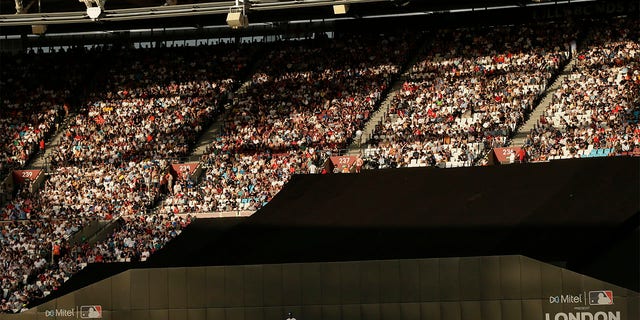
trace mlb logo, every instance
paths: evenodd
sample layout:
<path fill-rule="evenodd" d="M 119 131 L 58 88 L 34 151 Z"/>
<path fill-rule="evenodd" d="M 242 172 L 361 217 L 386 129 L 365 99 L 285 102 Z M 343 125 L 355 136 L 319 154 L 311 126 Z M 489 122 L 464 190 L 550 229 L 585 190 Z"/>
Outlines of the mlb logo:
<path fill-rule="evenodd" d="M 85 319 L 98 319 L 102 318 L 102 307 L 99 305 L 93 305 L 91 306 L 81 306 L 80 309 L 80 318 Z"/>
<path fill-rule="evenodd" d="M 590 291 L 589 294 L 589 304 L 592 305 L 612 305 L 613 303 L 613 292 L 610 290 L 601 290 L 599 291 Z"/>

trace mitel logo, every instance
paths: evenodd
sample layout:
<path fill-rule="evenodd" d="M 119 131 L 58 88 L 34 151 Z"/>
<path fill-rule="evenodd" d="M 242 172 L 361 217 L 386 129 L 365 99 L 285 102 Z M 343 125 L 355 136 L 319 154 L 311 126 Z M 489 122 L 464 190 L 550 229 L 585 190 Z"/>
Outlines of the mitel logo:
<path fill-rule="evenodd" d="M 575 304 L 580 303 L 580 304 L 584 303 L 583 296 L 580 294 L 576 295 L 567 294 L 563 295 L 555 296 L 550 296 L 549 299 L 549 303 L 551 304 L 570 303 Z"/>
<path fill-rule="evenodd" d="M 99 305 L 93 305 L 91 306 L 81 306 L 80 309 L 80 318 L 85 319 L 97 319 L 102 318 L 102 307 Z"/>
<path fill-rule="evenodd" d="M 45 317 L 55 317 L 59 318 L 66 317 L 75 317 L 75 309 L 54 309 L 50 310 L 45 310 Z"/>
<path fill-rule="evenodd" d="M 612 305 L 613 303 L 613 292 L 610 290 L 601 290 L 599 291 L 590 291 L 589 294 L 589 304 L 592 305 Z"/>

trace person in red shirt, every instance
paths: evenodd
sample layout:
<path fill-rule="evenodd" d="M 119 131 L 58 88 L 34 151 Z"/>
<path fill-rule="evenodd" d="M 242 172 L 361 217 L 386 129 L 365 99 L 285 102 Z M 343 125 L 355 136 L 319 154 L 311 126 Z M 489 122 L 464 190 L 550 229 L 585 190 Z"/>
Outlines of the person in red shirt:
<path fill-rule="evenodd" d="M 518 153 L 519 161 L 520 163 L 524 163 L 526 155 L 526 152 L 524 148 L 520 148 L 522 149 L 519 149 Z"/>

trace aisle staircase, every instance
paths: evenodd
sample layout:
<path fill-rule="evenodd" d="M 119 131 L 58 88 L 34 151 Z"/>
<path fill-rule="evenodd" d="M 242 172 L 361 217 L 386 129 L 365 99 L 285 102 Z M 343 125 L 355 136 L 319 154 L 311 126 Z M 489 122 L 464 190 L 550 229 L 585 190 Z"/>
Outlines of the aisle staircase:
<path fill-rule="evenodd" d="M 221 134 L 224 128 L 224 123 L 227 116 L 228 110 L 226 105 L 225 107 L 225 111 L 221 114 L 218 117 L 202 134 L 195 145 L 193 152 L 189 156 L 189 161 L 200 161 L 204 155 L 208 154 L 208 149 L 214 139 Z"/>
<path fill-rule="evenodd" d="M 375 132 L 376 127 L 384 121 L 385 121 L 388 116 L 388 112 L 394 98 L 402 87 L 403 81 L 404 80 L 400 79 L 394 82 L 391 89 L 386 96 L 385 100 L 381 104 L 379 108 L 372 114 L 362 130 L 361 129 L 362 135 L 354 137 L 354 140 L 348 148 L 348 155 L 356 155 L 360 153 L 362 149 L 372 137 Z"/>
<path fill-rule="evenodd" d="M 43 170 L 48 171 L 49 169 L 51 154 L 59 147 L 62 136 L 70 124 L 71 120 L 75 118 L 75 113 L 69 113 L 58 126 L 58 127 L 51 139 L 49 141 L 45 141 L 45 152 L 37 155 L 33 160 L 27 167 L 30 169 L 39 169 Z"/>
<path fill-rule="evenodd" d="M 243 83 L 236 91 L 229 96 L 227 101 L 224 106 L 224 110 L 210 126 L 203 132 L 189 157 L 189 161 L 198 161 L 202 160 L 202 157 L 208 154 L 208 148 L 215 139 L 223 133 L 225 122 L 228 117 L 230 112 L 233 112 L 233 107 L 236 97 L 240 96 L 245 93 L 252 82 L 250 78 L 243 82 Z M 255 69 L 253 68 L 247 77 L 250 77 Z"/>
<path fill-rule="evenodd" d="M 415 65 L 426 50 L 430 44 L 429 37 L 425 37 L 422 41 L 422 45 L 416 50 L 415 49 L 413 56 L 406 62 L 401 71 L 401 75 L 396 80 L 392 82 L 391 87 L 382 101 L 378 109 L 372 114 L 362 130 L 361 136 L 355 136 L 352 143 L 348 148 L 348 155 L 357 155 L 361 153 L 374 134 L 377 126 L 385 121 L 388 115 L 389 110 L 394 98 L 401 89 L 403 84 L 407 79 L 411 72 L 411 67 Z"/>
<path fill-rule="evenodd" d="M 547 109 L 552 103 L 553 96 L 556 90 L 560 88 L 563 82 L 571 73 L 576 62 L 574 57 L 570 62 L 566 64 L 561 73 L 551 85 L 545 90 L 543 99 L 541 101 L 531 113 L 527 122 L 519 128 L 518 132 L 514 136 L 509 146 L 516 146 L 521 147 L 526 143 L 527 137 L 533 128 L 538 125 L 541 117 Z"/>
<path fill-rule="evenodd" d="M 233 112 L 233 106 L 237 97 L 242 95 L 245 93 L 252 83 L 252 76 L 255 72 L 261 60 L 258 58 L 263 56 L 265 49 L 264 48 L 255 51 L 252 55 L 254 56 L 249 60 L 253 62 L 249 64 L 244 71 L 240 73 L 238 77 L 241 82 L 242 80 L 242 85 L 230 93 L 225 102 L 223 102 L 224 106 L 224 110 L 217 118 L 201 135 L 188 158 L 191 161 L 198 161 L 202 160 L 203 156 L 207 155 L 209 147 L 214 140 L 223 133 L 225 122 L 228 117 L 230 112 Z"/>

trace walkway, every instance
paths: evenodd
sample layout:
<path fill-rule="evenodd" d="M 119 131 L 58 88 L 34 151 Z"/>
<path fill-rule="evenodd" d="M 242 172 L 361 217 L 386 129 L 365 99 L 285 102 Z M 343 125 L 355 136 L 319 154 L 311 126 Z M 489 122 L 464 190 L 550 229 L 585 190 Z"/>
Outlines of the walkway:
<path fill-rule="evenodd" d="M 532 112 L 527 122 L 523 125 L 520 128 L 510 143 L 511 146 L 523 146 L 526 140 L 528 135 L 531 131 L 539 122 L 540 117 L 544 114 L 545 110 L 551 105 L 554 92 L 560 88 L 564 80 L 570 75 L 576 60 L 574 58 L 564 67 L 560 75 L 544 92 L 544 97 L 534 110 Z"/>

